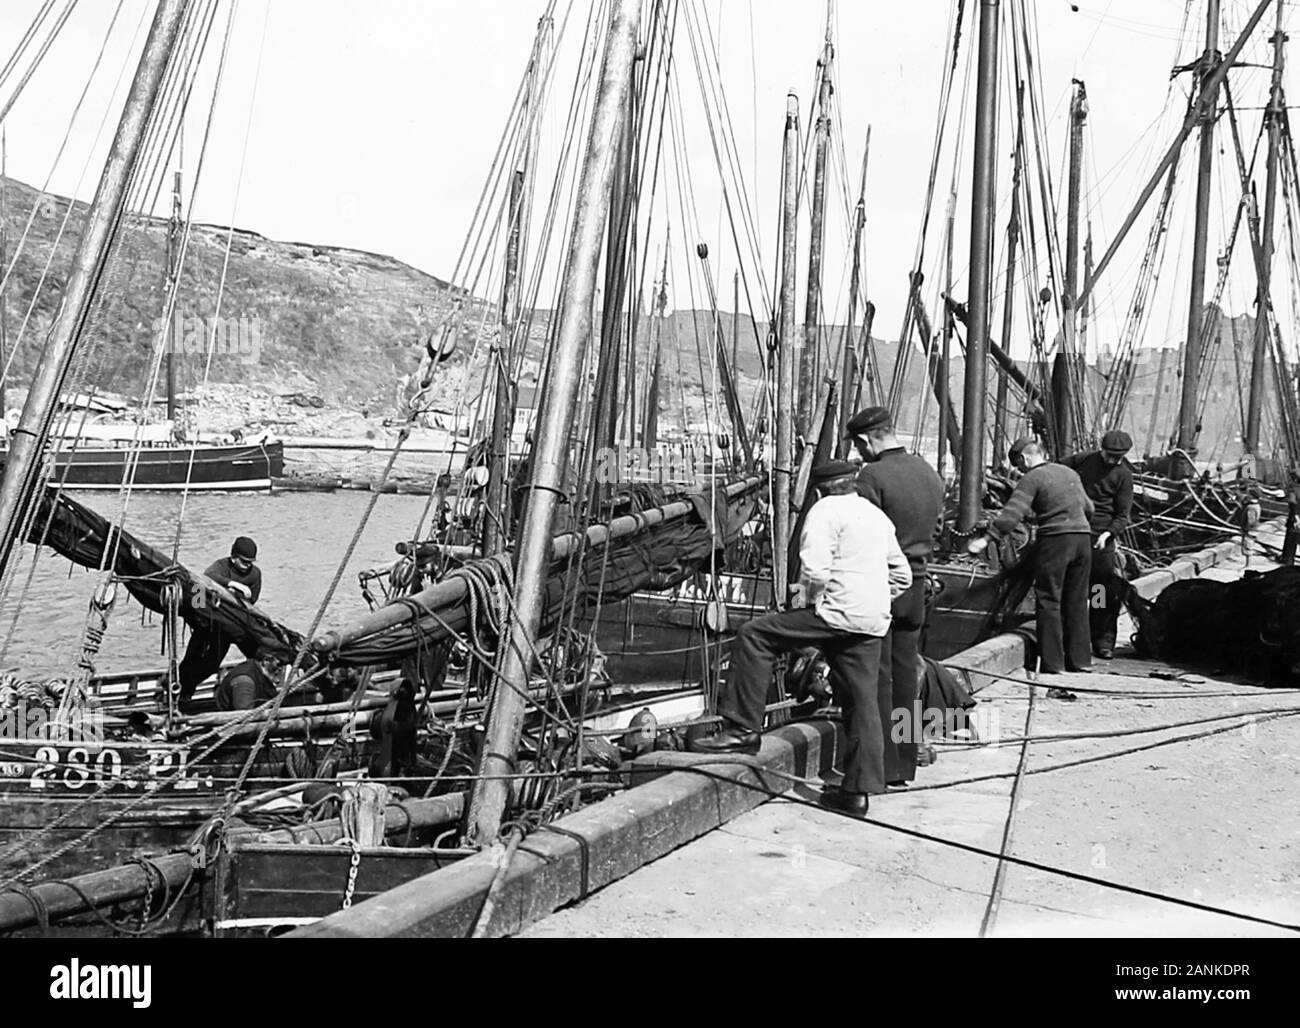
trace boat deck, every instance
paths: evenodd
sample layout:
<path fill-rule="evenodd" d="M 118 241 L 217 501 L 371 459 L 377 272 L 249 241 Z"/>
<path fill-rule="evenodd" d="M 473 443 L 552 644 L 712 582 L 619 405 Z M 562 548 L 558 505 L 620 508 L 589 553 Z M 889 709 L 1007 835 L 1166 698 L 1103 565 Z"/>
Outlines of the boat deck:
<path fill-rule="evenodd" d="M 1020 785 L 1010 854 L 1063 870 L 1280 922 L 1300 922 L 1300 746 L 1300 690 L 1258 688 L 1238 680 L 1137 659 L 1123 647 L 1113 662 L 1098 662 L 1095 672 L 1044 678 L 1076 692 L 1075 702 L 1049 698 L 1038 688 L 1026 773 Z M 595 936 L 976 936 L 995 880 L 995 859 L 941 844 L 942 839 L 997 852 L 1001 847 L 1029 704 L 1027 685 L 1002 679 L 978 694 L 984 738 L 997 726 L 1001 746 L 938 745 L 938 763 L 919 769 L 913 788 L 873 799 L 869 824 L 816 808 L 817 789 L 802 784 L 524 931 L 528 937 Z M 1287 931 L 1010 864 L 992 934 L 1027 936 L 1273 935 Z M 1247 564 L 1240 557 L 1205 574 L 1223 580 L 1239 577 Z M 893 825 L 926 834 L 934 841 L 902 835 Z M 1256 555 L 1249 566 L 1261 570 L 1273 566 Z"/>

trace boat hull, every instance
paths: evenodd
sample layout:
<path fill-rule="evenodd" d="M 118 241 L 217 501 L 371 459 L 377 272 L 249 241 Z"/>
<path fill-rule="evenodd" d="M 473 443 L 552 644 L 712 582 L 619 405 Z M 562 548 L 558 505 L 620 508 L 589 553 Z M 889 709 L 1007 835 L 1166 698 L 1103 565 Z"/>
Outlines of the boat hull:
<path fill-rule="evenodd" d="M 66 489 L 87 490 L 117 490 L 125 482 L 128 462 L 136 451 L 139 457 L 129 478 L 135 489 L 158 490 L 226 491 L 270 488 L 272 480 L 284 475 L 284 448 L 280 441 L 259 445 L 240 444 L 217 446 L 147 446 L 135 451 L 125 447 L 83 447 L 56 453 L 53 480 Z"/>

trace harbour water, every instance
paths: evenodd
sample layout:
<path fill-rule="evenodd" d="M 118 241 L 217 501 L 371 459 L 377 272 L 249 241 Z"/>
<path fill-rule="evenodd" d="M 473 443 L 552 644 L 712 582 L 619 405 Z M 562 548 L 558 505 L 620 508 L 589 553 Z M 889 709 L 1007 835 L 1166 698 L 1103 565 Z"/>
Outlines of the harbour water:
<path fill-rule="evenodd" d="M 235 536 L 248 535 L 257 541 L 264 584 L 259 607 L 289 627 L 307 632 L 373 494 L 356 490 L 327 493 L 238 493 L 194 495 L 186 504 L 179 549 L 180 562 L 199 572 L 227 553 Z M 90 598 L 98 577 L 48 550 L 42 550 L 29 586 L 23 591 L 31 566 L 31 547 L 27 548 L 11 594 L 0 613 L 0 670 L 16 670 L 25 677 L 69 673 L 75 668 Z M 355 576 L 362 570 L 393 561 L 395 542 L 413 537 L 429 498 L 411 495 L 381 495 L 327 609 L 324 626 L 366 611 Z M 151 613 L 141 624 L 141 607 L 122 590 L 96 667 L 102 672 L 161 666 L 161 621 Z M 131 498 L 125 528 L 167 553 L 175 543 L 182 498 L 169 493 L 139 493 Z M 121 501 L 116 493 L 78 493 L 77 500 L 113 519 L 120 513 Z"/>

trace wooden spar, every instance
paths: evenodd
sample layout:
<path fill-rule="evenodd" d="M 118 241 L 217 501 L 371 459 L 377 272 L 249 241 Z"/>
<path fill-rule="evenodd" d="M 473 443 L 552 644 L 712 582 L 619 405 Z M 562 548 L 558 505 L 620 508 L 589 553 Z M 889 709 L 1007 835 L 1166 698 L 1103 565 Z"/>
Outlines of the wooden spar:
<path fill-rule="evenodd" d="M 1013 156 L 1013 170 L 1011 192 L 1011 210 L 1007 232 L 1007 264 L 1005 282 L 1002 327 L 1002 341 L 1006 351 L 1010 350 L 1012 340 L 1015 274 L 1020 233 L 1020 215 L 1019 194 L 1022 170 L 1023 140 L 1023 98 L 1024 84 L 1021 80 L 1017 85 L 1017 117 L 1016 140 Z M 1014 367 L 1008 353 L 1001 353 L 990 339 L 990 348 L 997 360 L 999 354 L 1006 361 L 998 360 L 999 366 L 994 423 L 992 463 L 997 467 L 1003 467 L 1007 451 L 1008 407 L 1008 379 Z"/>
<path fill-rule="evenodd" d="M 1213 166 L 1214 128 L 1217 112 L 1218 89 L 1216 85 L 1207 92 L 1203 90 L 1196 111 L 1200 134 L 1197 187 L 1187 334 L 1183 354 L 1183 370 L 1176 446 L 1190 453 L 1195 451 L 1198 432 L 1198 399 L 1202 354 L 1202 339 L 1206 324 L 1206 313 L 1203 308 Z M 1199 63 L 1198 78 L 1206 80 L 1218 59 L 1219 0 L 1206 0 L 1206 46 Z"/>
<path fill-rule="evenodd" d="M 1271 271 L 1281 129 L 1284 112 L 1282 96 L 1282 77 L 1284 65 L 1284 46 L 1287 36 L 1282 32 L 1283 3 L 1279 0 L 1276 29 L 1271 41 L 1275 49 L 1269 102 L 1265 117 L 1268 133 L 1268 145 L 1262 250 L 1258 273 L 1258 293 L 1244 451 L 1250 455 L 1258 454 L 1262 406 L 1264 401 L 1265 371 L 1268 359 L 1269 313 L 1271 309 Z"/>
<path fill-rule="evenodd" d="M 175 305 L 170 300 L 174 292 L 179 293 L 180 260 L 182 240 L 181 235 L 184 221 L 182 211 L 182 172 L 178 168 L 174 173 L 171 217 L 169 221 L 167 243 L 167 267 L 164 292 L 164 312 Z M 167 418 L 174 423 L 176 416 L 177 377 L 176 358 L 179 340 L 169 325 L 163 335 L 165 347 L 166 404 Z"/>
<path fill-rule="evenodd" d="M 1061 457 L 1075 449 L 1074 429 L 1074 406 L 1078 399 L 1073 394 L 1075 370 L 1078 366 L 1079 354 L 1076 337 L 1079 243 L 1079 215 L 1081 202 L 1083 144 L 1083 130 L 1087 115 L 1086 87 L 1080 79 L 1072 81 L 1075 88 L 1070 107 L 1070 120 L 1065 269 L 1065 284 L 1062 298 L 1063 344 L 1061 352 L 1057 354 L 1052 379 L 1056 450 Z"/>
<path fill-rule="evenodd" d="M 847 425 L 855 413 L 861 394 L 861 370 L 857 357 L 853 326 L 860 286 L 861 264 L 861 241 L 865 220 L 865 208 L 864 197 L 860 194 L 855 208 L 853 250 L 847 322 L 841 339 L 842 363 L 841 386 L 844 392 L 840 408 L 838 439 L 835 456 L 842 459 L 847 455 L 850 444 L 847 438 Z"/>
<path fill-rule="evenodd" d="M 1067 199 L 1067 233 L 1065 269 L 1065 294 L 1061 299 L 1071 310 L 1075 310 L 1075 298 L 1078 291 L 1079 229 L 1079 212 L 1081 203 L 1083 131 L 1087 116 L 1086 86 L 1082 80 L 1073 79 L 1075 89 L 1070 109 L 1069 163 Z"/>
<path fill-rule="evenodd" d="M 938 351 L 934 346 L 932 323 L 920 292 L 920 283 L 914 285 L 910 307 L 920 335 L 922 347 L 928 352 L 927 364 L 933 392 L 938 403 L 946 403 L 948 407 L 947 417 L 939 419 L 946 432 L 949 451 L 957 462 L 961 451 L 962 441 L 960 423 L 952 406 L 951 396 L 946 393 L 940 381 L 941 370 Z M 938 446 L 944 445 L 941 438 Z"/>
<path fill-rule="evenodd" d="M 937 448 L 936 470 L 941 478 L 946 476 L 946 453 L 941 441 L 949 436 L 951 426 L 960 437 L 960 429 L 956 424 L 950 396 L 951 368 L 951 343 L 953 331 L 953 316 L 946 303 L 942 312 L 942 340 L 935 365 L 935 353 L 931 352 L 931 361 L 938 411 L 940 444 Z M 949 194 L 945 239 L 945 261 L 944 266 L 946 295 L 951 295 L 953 285 L 952 264 L 955 230 L 956 189 Z M 959 448 L 953 450 L 954 464 L 959 465 Z"/>
<path fill-rule="evenodd" d="M 508 222 L 504 277 L 499 322 L 499 339 L 491 350 L 492 364 L 495 375 L 495 401 L 491 431 L 491 448 L 488 467 L 489 477 L 485 501 L 486 508 L 482 533 L 482 551 L 484 555 L 498 554 L 503 549 L 509 532 L 509 504 L 504 502 L 505 484 L 508 468 L 510 434 L 514 417 L 514 408 L 511 372 L 514 367 L 513 338 L 518 300 L 518 271 L 525 172 L 517 169 L 512 176 L 508 208 Z"/>
<path fill-rule="evenodd" d="M 735 441 L 744 460 L 744 467 L 748 469 L 753 467 L 753 452 L 736 386 L 734 366 L 729 359 L 723 331 L 715 300 L 713 306 L 718 370 L 722 380 L 724 400 L 735 435 Z M 710 294 L 713 292 L 711 280 L 709 280 Z M 706 267 L 706 281 L 709 273 Z"/>
<path fill-rule="evenodd" d="M 831 4 L 828 0 L 828 18 L 822 57 L 816 128 L 811 220 L 809 262 L 802 346 L 799 369 L 797 432 L 805 447 L 816 446 L 813 436 L 815 415 L 819 408 L 820 389 L 818 379 L 821 309 L 821 282 L 823 257 L 827 154 L 831 129 L 830 106 L 833 93 L 833 47 L 831 41 Z"/>
<path fill-rule="evenodd" d="M 145 136 L 188 6 L 187 0 L 159 0 L 155 14 L 69 274 L 62 298 L 25 403 L 19 426 L 11 440 L 0 491 L 0 574 L 4 570 L 21 533 L 37 487 L 58 398 L 100 285 L 103 266 L 120 224 L 129 187 L 137 169 Z"/>
<path fill-rule="evenodd" d="M 442 610 L 465 601 L 467 591 L 464 579 L 453 575 L 417 593 L 375 610 L 346 627 L 325 632 L 313 639 L 312 646 L 316 652 L 327 656 L 343 647 L 401 625 L 414 617 L 413 609 Z M 685 500 L 614 519 L 607 524 L 590 526 L 584 533 L 567 533 L 554 538 L 551 548 L 554 561 L 564 560 L 577 552 L 580 544 L 592 549 L 634 535 L 647 528 L 685 517 L 696 508 L 691 501 Z M 755 490 L 763 481 L 759 476 L 750 476 L 728 484 L 721 491 L 729 500 Z"/>
<path fill-rule="evenodd" d="M 641 437 L 641 446 L 648 454 L 656 450 L 658 439 L 657 432 L 662 364 L 663 328 L 667 313 L 668 295 L 667 290 L 668 248 L 665 244 L 663 267 L 654 304 L 655 315 L 651 331 L 652 335 L 651 348 L 653 356 L 649 375 Z"/>
<path fill-rule="evenodd" d="M 489 718 L 481 774 L 474 791 L 468 837 L 478 845 L 494 843 L 510 791 L 510 779 L 492 776 L 512 775 L 525 710 L 524 693 L 528 685 L 552 554 L 552 533 L 558 502 L 563 490 L 583 355 L 592 330 L 592 308 L 616 160 L 624 132 L 640 19 L 640 0 L 613 0 L 604 54 L 578 192 L 578 200 L 566 263 L 565 284 L 549 379 L 551 395 L 540 409 L 528 500 L 524 512 L 515 567 L 514 606 L 507 625 L 508 641 Z"/>
<path fill-rule="evenodd" d="M 969 533 L 974 529 L 981 515 L 984 466 L 985 393 L 989 326 L 989 301 L 992 229 L 995 204 L 999 0 L 980 0 L 980 13 L 970 251 L 969 320 L 965 361 L 962 448 L 959 476 L 958 532 Z"/>
<path fill-rule="evenodd" d="M 1080 353 L 1086 353 L 1087 332 L 1091 306 L 1090 298 L 1086 297 L 1079 303 L 1079 312 L 1078 349 Z M 1090 223 L 1085 237 L 1084 246 L 1084 290 L 1089 291 L 1093 275 L 1093 243 Z"/>
<path fill-rule="evenodd" d="M 740 282 L 739 269 L 733 273 L 733 314 L 731 352 L 731 366 L 734 374 L 738 374 L 739 327 L 741 314 L 740 305 Z"/>
<path fill-rule="evenodd" d="M 796 330 L 795 313 L 798 195 L 798 99 L 791 90 L 788 94 L 784 135 L 784 158 L 781 289 L 781 327 L 775 358 L 777 386 L 773 480 L 773 538 L 771 543 L 774 599 L 779 609 L 785 609 L 788 581 L 787 551 L 789 546 L 793 465 L 792 407 L 793 399 L 793 371 L 790 352 L 794 344 Z"/>
<path fill-rule="evenodd" d="M 1200 121 L 1200 111 L 1206 100 L 1221 85 L 1244 45 L 1273 0 L 1261 0 L 1239 34 L 1233 46 L 1208 76 L 1202 79 L 1196 103 L 1191 107 L 1174 139 L 1145 185 L 1118 232 L 1096 265 L 1090 282 L 1085 282 L 1078 301 L 1080 305 L 1088 297 L 1157 187 L 1178 157 L 1184 142 Z"/>

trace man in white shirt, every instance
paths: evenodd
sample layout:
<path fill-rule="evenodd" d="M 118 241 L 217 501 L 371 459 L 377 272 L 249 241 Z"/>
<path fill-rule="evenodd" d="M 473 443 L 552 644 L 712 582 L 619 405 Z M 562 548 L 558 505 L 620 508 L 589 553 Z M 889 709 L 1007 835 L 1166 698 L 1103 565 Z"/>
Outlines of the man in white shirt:
<path fill-rule="evenodd" d="M 857 465 L 834 460 L 813 469 L 811 479 L 820 497 L 807 514 L 801 544 L 802 573 L 799 591 L 808 605 L 777 612 L 751 620 L 739 629 L 734 645 L 730 672 L 720 694 L 718 708 L 725 724 L 719 733 L 693 742 L 692 750 L 707 753 L 757 753 L 776 656 L 806 646 L 819 647 L 830 666 L 835 692 L 840 697 L 847 740 L 842 787 L 822 791 L 821 805 L 859 816 L 868 811 L 868 794 L 885 792 L 883 727 L 876 693 L 881 643 L 891 624 L 891 601 L 911 586 L 911 569 L 898 544 L 892 522 L 879 508 L 856 493 Z"/>

